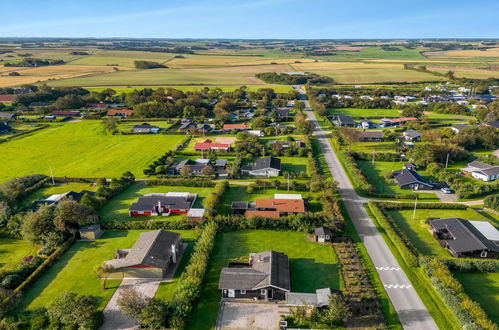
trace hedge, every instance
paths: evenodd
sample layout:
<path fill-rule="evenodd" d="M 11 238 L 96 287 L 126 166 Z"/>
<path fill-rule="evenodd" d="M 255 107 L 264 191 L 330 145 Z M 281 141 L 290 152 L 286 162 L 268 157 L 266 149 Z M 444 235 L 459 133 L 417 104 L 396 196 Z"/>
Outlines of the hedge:
<path fill-rule="evenodd" d="M 39 130 L 44 129 L 48 127 L 50 127 L 50 125 L 45 124 L 31 130 L 19 132 L 20 133 L 16 133 L 4 139 L 0 140 L 0 143 L 3 143 L 11 140 L 17 137 L 35 132 Z"/>
<path fill-rule="evenodd" d="M 413 267 L 418 267 L 418 254 L 417 250 L 407 236 L 405 232 L 401 231 L 389 217 L 387 217 L 378 203 L 370 201 L 368 204 L 371 211 L 379 224 L 384 230 L 390 239 L 394 244 L 404 260 L 407 264 Z"/>
<path fill-rule="evenodd" d="M 417 207 L 421 209 L 459 209 L 463 210 L 464 209 L 468 209 L 468 206 L 462 204 L 450 203 L 419 203 L 418 201 Z M 414 203 L 410 202 L 377 202 L 378 206 L 384 209 L 396 210 L 405 209 L 414 209 Z"/>
<path fill-rule="evenodd" d="M 499 260 L 489 259 L 485 259 L 457 258 L 440 258 L 439 260 L 445 265 L 452 271 L 463 272 L 499 272 Z"/>
<path fill-rule="evenodd" d="M 201 225 L 201 223 L 194 221 L 190 221 L 185 218 L 178 220 L 174 221 L 168 220 L 150 220 L 128 221 L 107 221 L 100 224 L 103 230 L 130 230 L 134 229 L 155 230 L 161 229 L 166 230 L 186 230 L 193 229 Z"/>
<path fill-rule="evenodd" d="M 499 213 L 499 194 L 494 194 L 496 195 L 491 195 L 487 196 L 484 200 L 484 206 L 485 206 L 495 211 L 498 211 Z"/>
<path fill-rule="evenodd" d="M 200 187 L 215 187 L 215 183 L 210 179 L 198 178 L 178 178 L 176 179 L 159 179 L 145 180 L 145 184 L 151 186 L 160 185 L 173 186 L 177 186 Z"/>
<path fill-rule="evenodd" d="M 207 215 L 210 218 L 216 214 L 216 210 L 215 210 L 221 199 L 223 195 L 229 187 L 229 184 L 227 180 L 223 180 L 225 181 L 218 182 L 215 186 L 213 190 L 210 195 L 207 196 L 203 201 L 203 207 L 206 209 Z"/>
<path fill-rule="evenodd" d="M 498 330 L 499 326 L 490 320 L 479 304 L 469 298 L 466 294 L 461 284 L 452 275 L 448 268 L 441 262 L 437 259 L 433 258 L 421 257 L 420 263 L 424 273 L 429 278 L 430 282 L 446 304 L 452 311 L 460 323 L 461 327 L 465 329 L 485 329 Z"/>

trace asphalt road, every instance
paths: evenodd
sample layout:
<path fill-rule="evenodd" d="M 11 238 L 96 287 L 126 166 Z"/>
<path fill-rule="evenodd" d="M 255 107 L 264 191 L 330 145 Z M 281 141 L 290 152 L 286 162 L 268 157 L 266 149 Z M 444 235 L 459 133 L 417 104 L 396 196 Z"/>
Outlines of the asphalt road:
<path fill-rule="evenodd" d="M 307 116 L 316 126 L 314 134 L 317 138 L 329 169 L 333 177 L 338 183 L 339 193 L 354 224 L 379 275 L 387 293 L 399 317 L 404 329 L 419 329 L 429 330 L 438 328 L 433 319 L 427 310 L 402 269 L 388 247 L 364 208 L 367 199 L 360 197 L 355 191 L 339 161 L 326 136 L 316 119 L 305 96 L 305 92 L 298 86 L 294 86 L 296 90 L 301 93 Z"/>

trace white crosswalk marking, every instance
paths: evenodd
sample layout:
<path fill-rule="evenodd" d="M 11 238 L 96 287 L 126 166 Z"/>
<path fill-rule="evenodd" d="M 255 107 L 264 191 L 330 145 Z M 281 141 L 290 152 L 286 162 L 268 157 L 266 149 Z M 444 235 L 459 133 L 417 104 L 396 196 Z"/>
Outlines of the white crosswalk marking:
<path fill-rule="evenodd" d="M 388 271 L 399 271 L 402 269 L 399 267 L 376 267 L 377 270 Z"/>
<path fill-rule="evenodd" d="M 401 288 L 399 289 L 408 289 L 412 287 L 411 285 L 395 284 L 385 284 L 384 287 L 389 289 L 393 288 L 397 289 Z"/>

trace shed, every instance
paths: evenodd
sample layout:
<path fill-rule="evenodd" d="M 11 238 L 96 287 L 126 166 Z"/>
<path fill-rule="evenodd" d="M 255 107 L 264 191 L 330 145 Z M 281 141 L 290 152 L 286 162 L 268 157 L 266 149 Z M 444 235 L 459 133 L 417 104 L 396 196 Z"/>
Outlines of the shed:
<path fill-rule="evenodd" d="M 190 209 L 187 215 L 188 219 L 190 220 L 194 220 L 199 221 L 203 220 L 205 212 L 205 209 L 203 208 L 193 208 L 191 209 Z"/>
<path fill-rule="evenodd" d="M 331 242 L 332 238 L 332 233 L 330 229 L 325 227 L 321 227 L 323 226 L 315 228 L 314 233 L 315 241 L 318 242 L 324 243 L 325 242 Z"/>
<path fill-rule="evenodd" d="M 103 228 L 102 230 L 100 226 L 101 225 L 90 225 L 88 226 L 80 227 L 79 231 L 80 237 L 81 240 L 90 241 L 94 241 L 98 239 L 104 232 Z"/>

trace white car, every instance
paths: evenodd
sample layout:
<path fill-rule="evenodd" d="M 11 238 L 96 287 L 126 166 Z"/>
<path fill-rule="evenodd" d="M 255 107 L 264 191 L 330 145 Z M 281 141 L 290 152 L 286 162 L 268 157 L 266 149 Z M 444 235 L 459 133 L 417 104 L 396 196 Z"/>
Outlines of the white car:
<path fill-rule="evenodd" d="M 449 188 L 441 188 L 441 191 L 446 194 L 451 194 L 452 192 L 453 191 Z"/>

